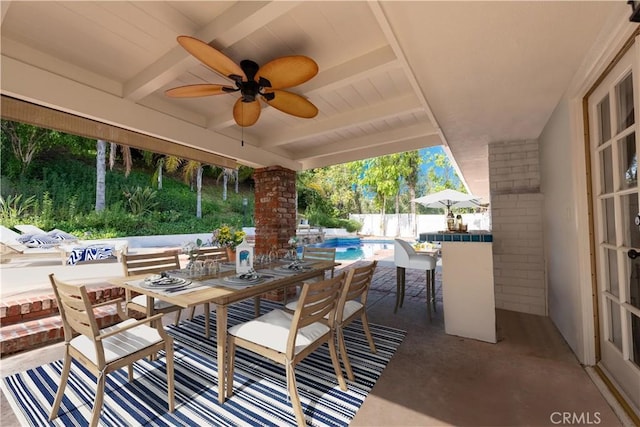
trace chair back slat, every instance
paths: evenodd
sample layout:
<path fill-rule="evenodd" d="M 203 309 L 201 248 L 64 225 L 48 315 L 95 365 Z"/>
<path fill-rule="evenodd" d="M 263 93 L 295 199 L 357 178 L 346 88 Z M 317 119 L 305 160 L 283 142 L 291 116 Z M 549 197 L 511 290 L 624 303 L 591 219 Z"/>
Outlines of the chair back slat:
<path fill-rule="evenodd" d="M 365 307 L 368 293 L 378 261 L 375 260 L 364 266 L 350 269 L 347 276 L 340 298 L 337 309 L 336 318 L 336 323 L 341 323 L 346 302 L 349 301 L 359 299 L 361 304 Z"/>
<path fill-rule="evenodd" d="M 147 274 L 160 273 L 164 271 L 171 270 L 180 269 L 180 265 L 178 253 L 174 251 L 167 251 L 163 252 L 138 254 L 122 254 L 122 259 L 123 269 L 125 276 L 129 276 L 141 274 Z"/>
<path fill-rule="evenodd" d="M 336 248 L 316 247 L 304 246 L 303 249 L 302 259 L 309 261 L 335 261 L 336 252 Z"/>
<path fill-rule="evenodd" d="M 322 321 L 328 316 L 328 323 L 331 328 L 335 320 L 335 311 L 337 307 L 339 296 L 345 281 L 346 275 L 344 272 L 335 277 L 325 280 L 316 282 L 304 283 L 302 289 L 294 315 L 292 326 L 292 330 L 297 330 L 315 322 Z M 295 340 L 295 332 L 290 335 L 290 341 L 292 335 Z"/>
<path fill-rule="evenodd" d="M 226 248 L 209 247 L 201 248 L 196 251 L 198 261 L 199 260 L 216 260 L 221 262 L 225 262 L 229 261 L 228 254 Z"/>
<path fill-rule="evenodd" d="M 95 342 L 97 337 L 100 333 L 98 325 L 93 312 L 92 305 L 85 286 L 78 286 L 61 282 L 50 273 L 49 277 L 55 294 L 65 333 L 65 338 L 68 342 L 75 332 L 82 334 Z"/>
<path fill-rule="evenodd" d="M 345 301 L 354 300 L 361 297 L 366 296 L 369 287 L 370 287 L 374 272 L 377 265 L 377 259 L 367 265 L 353 269 L 352 277 L 349 286 L 345 287 Z M 367 302 L 361 300 L 362 303 Z"/>

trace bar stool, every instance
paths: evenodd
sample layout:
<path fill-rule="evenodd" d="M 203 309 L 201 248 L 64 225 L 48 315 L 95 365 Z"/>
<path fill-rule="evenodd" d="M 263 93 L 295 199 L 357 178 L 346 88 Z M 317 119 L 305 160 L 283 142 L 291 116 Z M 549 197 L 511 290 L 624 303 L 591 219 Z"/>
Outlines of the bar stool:
<path fill-rule="evenodd" d="M 396 302 L 394 312 L 397 312 L 398 307 L 402 307 L 404 299 L 405 289 L 405 268 L 423 270 L 426 272 L 426 280 L 427 310 L 430 321 L 432 318 L 431 310 L 436 311 L 435 290 L 435 280 L 436 258 L 430 255 L 417 253 L 409 243 L 401 239 L 394 239 L 394 261 L 396 266 L 397 284 Z"/>

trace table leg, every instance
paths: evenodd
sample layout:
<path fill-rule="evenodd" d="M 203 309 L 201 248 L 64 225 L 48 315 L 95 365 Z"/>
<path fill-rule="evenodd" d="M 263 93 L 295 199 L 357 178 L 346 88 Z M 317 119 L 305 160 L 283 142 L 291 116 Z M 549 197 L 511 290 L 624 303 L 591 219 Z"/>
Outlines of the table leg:
<path fill-rule="evenodd" d="M 394 310 L 394 313 L 396 313 L 398 308 L 402 306 L 403 298 L 404 300 L 405 277 L 405 268 L 401 267 L 397 267 L 396 272 L 397 283 L 396 302 Z"/>
<path fill-rule="evenodd" d="M 433 320 L 432 319 L 432 311 L 431 313 L 432 303 L 431 299 L 433 296 L 432 297 L 431 276 L 431 270 L 426 270 L 426 300 L 427 310 L 429 321 Z"/>
<path fill-rule="evenodd" d="M 436 294 L 436 288 L 435 273 L 435 269 L 431 270 L 431 287 L 432 291 L 431 291 L 433 307 L 433 311 L 437 313 Z"/>
<path fill-rule="evenodd" d="M 204 308 L 205 324 L 205 336 L 208 340 L 210 337 L 210 305 L 209 303 L 205 303 L 203 307 Z"/>
<path fill-rule="evenodd" d="M 146 316 L 149 317 L 153 316 L 155 314 L 155 310 L 154 306 L 155 300 L 153 297 L 147 295 L 146 300 Z M 163 328 L 162 319 L 158 319 L 153 322 L 154 323 L 149 326 L 156 326 L 157 322 L 159 322 L 161 328 L 162 326 Z M 153 354 L 150 358 L 151 361 L 154 361 L 158 359 L 158 355 L 157 354 Z M 126 307 L 126 302 L 125 304 L 125 309 Z"/>
<path fill-rule="evenodd" d="M 227 366 L 227 354 L 226 350 L 227 332 L 227 305 L 217 304 L 216 307 L 216 321 L 217 354 L 218 376 L 218 381 L 219 385 L 218 389 L 219 395 L 218 399 L 220 404 L 224 403 L 226 397 L 225 386 L 225 381 Z"/>
<path fill-rule="evenodd" d="M 254 313 L 256 318 L 260 316 L 261 308 L 261 296 L 257 296 L 255 297 L 254 298 Z"/>

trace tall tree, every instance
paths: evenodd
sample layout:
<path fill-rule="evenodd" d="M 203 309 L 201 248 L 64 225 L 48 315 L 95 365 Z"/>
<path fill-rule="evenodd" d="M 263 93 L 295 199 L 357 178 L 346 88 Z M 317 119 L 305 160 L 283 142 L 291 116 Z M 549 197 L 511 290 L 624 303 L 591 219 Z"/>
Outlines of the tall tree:
<path fill-rule="evenodd" d="M 20 175 L 24 175 L 28 169 L 34 157 L 46 144 L 51 134 L 57 132 L 18 122 L 3 120 L 1 122 L 1 129 L 10 143 L 15 156 L 21 163 Z"/>
<path fill-rule="evenodd" d="M 147 151 L 143 153 L 144 162 L 149 166 L 155 166 L 155 171 L 152 179 L 157 185 L 158 190 L 162 190 L 163 186 L 163 171 L 167 171 L 169 173 L 173 173 L 178 170 L 183 162 L 183 159 L 174 156 L 166 155 L 160 155 Z"/>
<path fill-rule="evenodd" d="M 417 236 L 416 205 L 414 201 L 416 197 L 416 190 L 420 175 L 420 167 L 422 163 L 422 158 L 419 151 L 409 151 L 401 154 L 400 158 L 403 165 L 402 167 L 403 173 L 402 177 L 407 185 L 409 191 L 410 211 L 410 228 L 414 236 Z"/>
<path fill-rule="evenodd" d="M 129 146 L 121 145 L 111 142 L 110 144 L 109 163 L 110 170 L 112 170 L 115 165 L 116 160 L 117 156 L 117 150 L 119 146 L 122 153 L 122 159 L 125 170 L 125 176 L 128 176 L 130 173 L 132 168 L 133 162 L 131 154 L 131 150 Z"/>
<path fill-rule="evenodd" d="M 427 159 L 427 163 L 431 165 L 428 170 L 426 176 L 426 194 L 443 190 L 448 188 L 460 191 L 464 191 L 464 186 L 458 177 L 454 168 L 451 164 L 448 157 L 445 153 L 431 153 Z"/>
<path fill-rule="evenodd" d="M 217 178 L 217 184 L 222 177 L 223 183 L 223 187 L 222 198 L 226 201 L 228 196 L 227 195 L 228 183 L 231 179 L 235 181 L 235 189 L 236 195 L 238 192 L 238 169 L 227 168 L 223 168 Z"/>
<path fill-rule="evenodd" d="M 104 159 L 100 159 L 100 156 L 105 156 L 106 146 L 107 142 L 103 140 L 97 140 L 96 145 L 97 152 L 96 155 L 96 200 L 95 207 L 96 211 L 104 210 L 105 206 L 106 184 L 106 168 L 101 166 L 104 162 Z M 130 147 L 126 146 L 121 146 L 125 171 L 125 176 L 128 176 L 132 167 L 132 160 Z M 114 143 L 110 143 L 109 165 L 111 170 L 112 170 L 115 164 L 117 149 L 118 145 Z"/>
<path fill-rule="evenodd" d="M 104 210 L 106 206 L 106 150 L 107 142 L 99 139 L 96 143 L 96 194 L 95 211 L 99 212 Z"/>
<path fill-rule="evenodd" d="M 184 182 L 190 183 L 193 190 L 194 181 L 196 181 L 196 191 L 197 195 L 196 200 L 196 217 L 201 218 L 202 206 L 201 208 L 202 196 L 202 181 L 203 167 L 202 163 L 192 160 L 188 160 L 184 165 L 182 169 Z"/>
<path fill-rule="evenodd" d="M 196 174 L 197 190 L 197 198 L 196 217 L 198 218 L 202 218 L 202 181 L 203 169 L 202 165 L 200 165 L 197 170 Z"/>
<path fill-rule="evenodd" d="M 386 204 L 389 197 L 394 197 L 398 194 L 400 187 L 399 170 L 398 155 L 389 155 L 368 160 L 363 175 L 363 183 L 371 190 L 375 192 L 374 197 L 376 204 L 380 210 L 381 218 L 381 231 L 382 235 L 386 235 L 386 222 L 385 218 L 386 212 Z"/>

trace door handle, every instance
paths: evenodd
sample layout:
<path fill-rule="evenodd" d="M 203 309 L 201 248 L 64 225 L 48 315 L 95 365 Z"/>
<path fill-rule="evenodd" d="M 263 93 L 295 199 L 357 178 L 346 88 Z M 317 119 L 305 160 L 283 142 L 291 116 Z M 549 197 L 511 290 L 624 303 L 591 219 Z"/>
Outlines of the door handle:
<path fill-rule="evenodd" d="M 634 259 L 640 256 L 640 252 L 639 252 L 634 249 L 630 249 L 627 253 L 627 254 L 630 259 Z"/>

